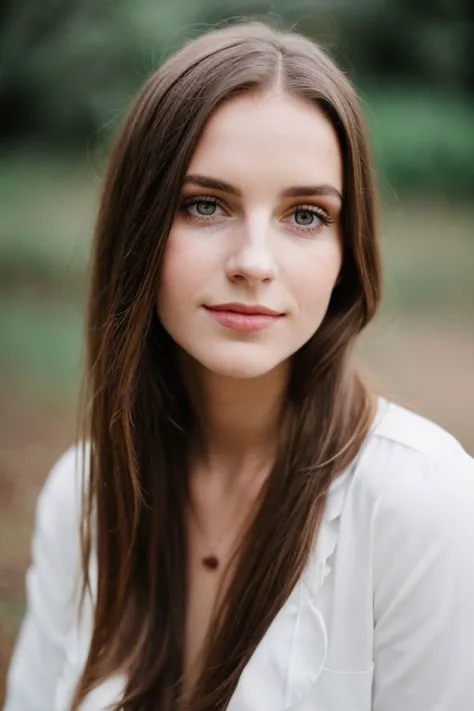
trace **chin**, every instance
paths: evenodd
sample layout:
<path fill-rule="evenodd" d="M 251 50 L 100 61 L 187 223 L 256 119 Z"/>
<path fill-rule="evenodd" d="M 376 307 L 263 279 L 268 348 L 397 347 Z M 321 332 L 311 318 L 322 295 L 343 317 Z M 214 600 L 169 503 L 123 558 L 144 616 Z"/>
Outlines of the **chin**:
<path fill-rule="evenodd" d="M 276 367 L 277 363 L 267 363 L 255 361 L 246 361 L 242 359 L 230 359 L 226 360 L 220 359 L 210 359 L 207 363 L 200 362 L 207 370 L 221 376 L 236 379 L 251 379 L 261 377 Z"/>
<path fill-rule="evenodd" d="M 250 352 L 246 353 L 234 345 L 233 349 L 225 349 L 225 352 L 219 352 L 219 348 L 211 352 L 201 352 L 192 354 L 193 359 L 202 367 L 208 371 L 221 376 L 236 379 L 249 379 L 261 377 L 276 368 L 285 358 L 280 359 L 268 357 L 268 352 L 256 353 L 254 349 Z"/>

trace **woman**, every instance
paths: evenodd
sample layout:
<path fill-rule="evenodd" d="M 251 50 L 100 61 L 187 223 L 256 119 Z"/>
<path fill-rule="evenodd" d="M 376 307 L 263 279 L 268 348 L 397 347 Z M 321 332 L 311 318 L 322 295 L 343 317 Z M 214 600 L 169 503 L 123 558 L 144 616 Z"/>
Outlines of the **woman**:
<path fill-rule="evenodd" d="M 129 711 L 221 711 L 466 711 L 474 705 L 474 464 L 458 443 L 434 424 L 370 393 L 355 372 L 350 357 L 356 337 L 373 316 L 380 298 L 380 271 L 372 168 L 356 96 L 347 79 L 316 45 L 294 34 L 280 34 L 259 23 L 220 29 L 192 42 L 153 75 L 133 106 L 114 149 L 104 187 L 95 240 L 87 335 L 87 388 L 84 445 L 65 454 L 52 471 L 39 500 L 32 563 L 28 576 L 28 609 L 9 673 L 6 711 L 125 709 Z"/>

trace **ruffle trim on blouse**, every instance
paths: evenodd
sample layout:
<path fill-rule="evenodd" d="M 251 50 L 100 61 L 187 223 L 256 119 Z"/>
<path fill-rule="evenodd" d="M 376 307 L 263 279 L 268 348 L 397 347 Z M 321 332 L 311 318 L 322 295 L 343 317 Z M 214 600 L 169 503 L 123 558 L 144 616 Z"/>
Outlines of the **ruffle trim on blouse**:
<path fill-rule="evenodd" d="M 377 404 L 377 413 L 366 437 L 354 461 L 337 478 L 331 485 L 329 489 L 315 548 L 303 577 L 304 583 L 308 585 L 313 596 L 317 593 L 332 570 L 331 563 L 339 539 L 340 521 L 347 495 L 356 470 L 363 455 L 370 443 L 374 434 L 385 415 L 389 404 L 384 398 L 380 397 Z"/>
<path fill-rule="evenodd" d="M 329 489 L 321 523 L 317 536 L 317 541 L 314 552 L 303 575 L 303 580 L 310 589 L 313 596 L 317 593 L 332 570 L 331 561 L 338 543 L 341 516 L 354 469 L 353 464 L 335 480 Z"/>

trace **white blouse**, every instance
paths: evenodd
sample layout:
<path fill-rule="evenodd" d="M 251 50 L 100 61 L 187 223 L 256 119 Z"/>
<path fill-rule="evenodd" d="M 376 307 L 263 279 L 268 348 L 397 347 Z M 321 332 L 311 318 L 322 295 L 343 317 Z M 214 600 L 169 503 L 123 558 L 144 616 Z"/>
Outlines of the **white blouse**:
<path fill-rule="evenodd" d="M 308 566 L 245 667 L 227 711 L 472 711 L 474 707 L 474 461 L 454 438 L 434 423 L 381 399 L 377 419 L 355 463 L 335 481 L 330 490 L 318 539 Z M 5 711 L 66 711 L 87 653 L 91 630 L 92 600 L 79 623 L 76 616 L 79 568 L 78 520 L 80 514 L 78 452 L 74 447 L 61 458 L 50 474 L 38 502 L 31 566 L 27 574 L 27 610 L 9 670 Z M 107 680 L 84 700 L 80 711 L 101 711 L 120 698 L 126 680 L 119 676 Z"/>

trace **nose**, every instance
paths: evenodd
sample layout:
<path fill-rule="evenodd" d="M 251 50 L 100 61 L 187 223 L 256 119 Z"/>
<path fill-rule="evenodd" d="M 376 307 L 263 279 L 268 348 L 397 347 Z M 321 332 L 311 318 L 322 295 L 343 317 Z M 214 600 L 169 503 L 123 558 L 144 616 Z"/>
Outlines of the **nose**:
<path fill-rule="evenodd" d="M 277 272 L 276 260 L 272 250 L 270 235 L 270 225 L 260 223 L 253 226 L 246 226 L 242 229 L 242 233 L 236 237 L 235 243 L 227 264 L 227 276 L 231 281 L 236 282 L 246 283 L 250 286 L 254 286 L 260 283 L 269 283 L 275 279 Z"/>

